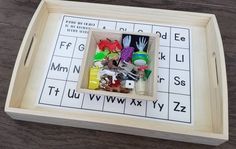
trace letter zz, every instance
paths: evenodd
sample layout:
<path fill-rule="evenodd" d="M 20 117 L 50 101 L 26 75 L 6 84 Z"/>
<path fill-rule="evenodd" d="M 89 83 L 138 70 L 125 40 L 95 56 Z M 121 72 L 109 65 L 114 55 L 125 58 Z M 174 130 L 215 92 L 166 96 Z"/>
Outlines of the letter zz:
<path fill-rule="evenodd" d="M 181 107 L 180 102 L 174 101 L 173 103 L 177 104 L 176 105 L 174 109 L 174 111 L 181 112 L 186 112 L 186 106 L 182 106 Z"/>

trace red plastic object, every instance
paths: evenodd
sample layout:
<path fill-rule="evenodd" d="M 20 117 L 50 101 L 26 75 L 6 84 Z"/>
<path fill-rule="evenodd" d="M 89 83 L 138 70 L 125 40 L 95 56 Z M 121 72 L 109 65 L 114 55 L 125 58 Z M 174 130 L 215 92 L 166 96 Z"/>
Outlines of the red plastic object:
<path fill-rule="evenodd" d="M 99 49 L 103 51 L 107 48 L 110 52 L 116 52 L 121 51 L 122 47 L 120 43 L 116 40 L 113 42 L 107 39 L 105 40 L 101 40 L 98 45 Z"/>

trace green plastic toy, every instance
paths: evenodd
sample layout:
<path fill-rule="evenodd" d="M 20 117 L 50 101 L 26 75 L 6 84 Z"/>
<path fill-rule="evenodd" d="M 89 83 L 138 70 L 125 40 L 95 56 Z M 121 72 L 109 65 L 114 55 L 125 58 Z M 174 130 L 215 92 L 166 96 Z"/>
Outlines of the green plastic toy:
<path fill-rule="evenodd" d="M 96 62 L 97 61 L 101 61 L 105 59 L 110 52 L 108 51 L 110 50 L 105 50 L 103 51 L 97 52 L 94 57 L 94 61 Z"/>

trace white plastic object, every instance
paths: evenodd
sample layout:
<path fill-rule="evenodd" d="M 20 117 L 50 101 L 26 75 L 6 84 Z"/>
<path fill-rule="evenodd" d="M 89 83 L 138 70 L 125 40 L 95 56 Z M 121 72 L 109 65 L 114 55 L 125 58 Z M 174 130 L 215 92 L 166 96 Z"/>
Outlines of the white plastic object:
<path fill-rule="evenodd" d="M 135 82 L 132 80 L 126 80 L 121 82 L 122 86 L 122 87 L 130 89 L 133 89 L 134 87 Z"/>

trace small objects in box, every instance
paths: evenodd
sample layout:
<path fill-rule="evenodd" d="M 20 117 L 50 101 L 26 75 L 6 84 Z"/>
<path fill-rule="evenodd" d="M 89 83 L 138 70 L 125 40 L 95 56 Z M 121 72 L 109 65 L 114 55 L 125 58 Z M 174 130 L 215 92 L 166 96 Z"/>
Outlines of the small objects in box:
<path fill-rule="evenodd" d="M 147 53 L 148 48 L 149 36 L 132 35 L 128 34 L 122 34 L 122 41 L 115 40 L 113 41 L 109 39 L 104 39 L 97 43 L 97 47 L 96 52 L 93 58 L 94 61 L 93 66 L 90 67 L 89 84 L 89 89 L 99 89 L 114 92 L 129 93 L 133 91 L 137 94 L 145 94 L 145 82 L 149 77 L 152 71 L 148 69 L 148 64 L 150 60 Z"/>

